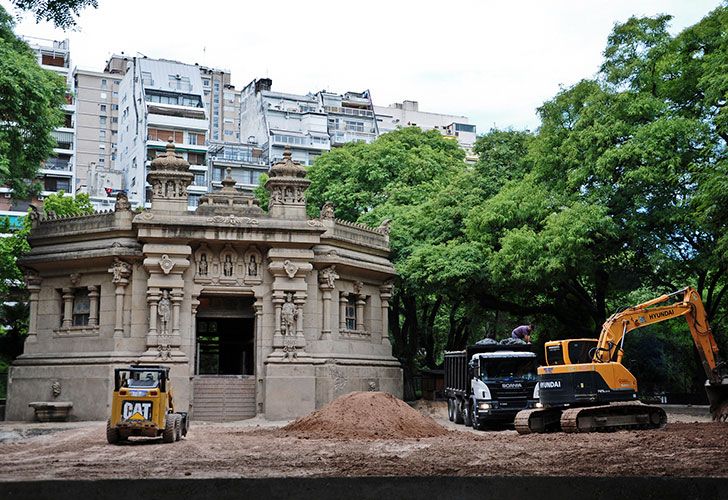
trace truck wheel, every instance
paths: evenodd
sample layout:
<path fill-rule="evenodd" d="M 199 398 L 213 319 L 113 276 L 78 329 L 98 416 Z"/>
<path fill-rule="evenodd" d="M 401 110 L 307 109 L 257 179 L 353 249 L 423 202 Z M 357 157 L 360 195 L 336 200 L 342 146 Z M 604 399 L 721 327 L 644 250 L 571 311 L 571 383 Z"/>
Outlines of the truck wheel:
<path fill-rule="evenodd" d="M 182 416 L 178 414 L 175 414 L 175 440 L 178 441 L 181 439 L 182 435 Z"/>
<path fill-rule="evenodd" d="M 456 424 L 462 424 L 464 423 L 462 407 L 459 400 L 458 399 L 454 399 L 453 401 L 453 405 L 454 421 Z"/>
<path fill-rule="evenodd" d="M 111 421 L 110 418 L 107 422 L 106 432 L 107 442 L 110 444 L 117 444 L 120 439 L 119 430 L 111 425 Z"/>
<path fill-rule="evenodd" d="M 163 443 L 171 443 L 175 441 L 176 435 L 176 430 L 175 425 L 176 419 L 174 414 L 167 414 L 165 420 L 165 427 L 163 431 L 162 437 Z"/>
<path fill-rule="evenodd" d="M 454 406 L 453 399 L 449 398 L 447 402 L 448 406 L 448 417 L 449 421 L 453 422 L 454 420 L 454 409 L 453 411 Z"/>
<path fill-rule="evenodd" d="M 468 427 L 472 426 L 472 418 L 471 407 L 470 402 L 465 402 L 463 406 L 463 417 L 464 425 Z"/>
<path fill-rule="evenodd" d="M 484 424 L 480 422 L 480 420 L 476 417 L 474 403 L 473 404 L 471 414 L 472 425 L 473 429 L 478 430 L 483 430 L 484 428 Z"/>

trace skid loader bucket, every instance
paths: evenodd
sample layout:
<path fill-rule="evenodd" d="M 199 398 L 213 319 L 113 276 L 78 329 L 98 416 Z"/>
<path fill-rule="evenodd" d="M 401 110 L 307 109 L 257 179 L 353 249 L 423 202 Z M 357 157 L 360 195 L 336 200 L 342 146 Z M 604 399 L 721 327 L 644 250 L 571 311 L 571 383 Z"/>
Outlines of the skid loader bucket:
<path fill-rule="evenodd" d="M 710 410 L 713 420 L 724 421 L 728 421 L 728 379 L 724 379 L 722 384 L 712 384 L 707 381 L 705 387 L 710 405 Z"/>

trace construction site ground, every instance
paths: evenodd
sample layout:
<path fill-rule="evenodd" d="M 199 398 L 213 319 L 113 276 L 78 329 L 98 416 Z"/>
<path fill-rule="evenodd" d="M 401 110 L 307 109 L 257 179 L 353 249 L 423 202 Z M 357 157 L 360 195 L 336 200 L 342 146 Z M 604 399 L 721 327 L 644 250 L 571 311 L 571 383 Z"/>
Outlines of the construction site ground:
<path fill-rule="evenodd" d="M 179 478 L 237 478 L 403 476 L 623 476 L 728 477 L 728 424 L 711 422 L 705 408 L 667 407 L 669 423 L 665 429 L 646 431 L 620 431 L 611 433 L 520 435 L 508 428 L 486 431 L 476 431 L 448 422 L 444 403 L 417 402 L 414 406 L 422 416 L 429 415 L 449 431 L 435 437 L 398 439 L 362 437 L 315 438 L 283 429 L 287 422 L 271 422 L 257 418 L 233 423 L 194 422 L 187 437 L 178 443 L 163 444 L 160 439 L 137 439 L 115 447 L 106 443 L 104 422 L 38 423 L 0 422 L 0 481 L 16 481 L 68 479 Z"/>

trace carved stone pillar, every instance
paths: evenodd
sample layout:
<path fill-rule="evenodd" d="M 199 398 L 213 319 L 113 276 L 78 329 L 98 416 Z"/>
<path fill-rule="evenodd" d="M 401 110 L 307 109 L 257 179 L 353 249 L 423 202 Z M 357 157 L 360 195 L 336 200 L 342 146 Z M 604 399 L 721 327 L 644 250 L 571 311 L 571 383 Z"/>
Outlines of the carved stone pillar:
<path fill-rule="evenodd" d="M 321 339 L 327 339 L 331 338 L 331 322 L 332 310 L 331 305 L 332 293 L 335 288 L 335 280 L 339 278 L 338 274 L 335 271 L 335 266 L 329 266 L 331 267 L 319 271 L 319 287 L 322 293 L 322 322 Z"/>
<path fill-rule="evenodd" d="M 263 301 L 262 297 L 257 297 L 254 304 L 255 316 L 255 358 L 257 379 L 256 384 L 256 413 L 260 415 L 264 414 L 264 397 L 265 391 L 263 374 L 264 372 L 264 362 L 262 353 L 263 339 Z"/>
<path fill-rule="evenodd" d="M 98 326 L 98 305 L 99 295 L 98 286 L 88 286 L 88 292 L 90 308 L 89 314 L 88 327 L 94 327 Z"/>
<path fill-rule="evenodd" d="M 39 276 L 38 273 L 32 270 L 26 270 L 25 277 L 26 286 L 29 292 L 29 320 L 27 342 L 33 343 L 37 341 L 37 328 L 38 306 L 39 294 L 41 287 L 42 280 Z"/>
<path fill-rule="evenodd" d="M 303 337 L 303 327 L 304 305 L 306 301 L 306 293 L 297 292 L 294 296 L 294 300 L 293 301 L 296 306 L 296 337 Z"/>
<path fill-rule="evenodd" d="M 161 291 L 157 288 L 149 288 L 147 292 L 147 301 L 149 305 L 149 328 L 148 337 L 151 343 L 156 342 L 151 338 L 157 336 L 157 325 L 158 319 L 157 308 L 158 302 L 161 297 Z"/>
<path fill-rule="evenodd" d="M 358 295 L 356 299 L 356 330 L 360 332 L 365 331 L 364 316 L 364 309 L 366 302 L 366 296 L 362 295 Z"/>
<path fill-rule="evenodd" d="M 180 310 L 181 304 L 183 300 L 183 294 L 182 290 L 178 289 L 174 289 L 171 294 L 172 310 L 172 332 L 171 332 L 173 336 L 179 336 L 180 332 Z"/>
<path fill-rule="evenodd" d="M 198 299 L 199 295 L 193 294 L 191 298 L 191 304 L 190 302 L 191 309 L 190 340 L 190 351 L 193 357 L 193 362 L 190 369 L 190 376 L 199 373 L 199 355 L 197 347 L 196 332 L 196 314 L 200 303 Z"/>
<path fill-rule="evenodd" d="M 131 265 L 115 257 L 113 265 L 108 271 L 113 274 L 112 281 L 116 286 L 115 293 L 115 315 L 114 336 L 119 337 L 123 336 L 124 330 L 123 320 L 124 308 L 124 299 L 126 288 L 129 282 L 129 278 L 132 271 Z"/>
<path fill-rule="evenodd" d="M 72 312 L 73 306 L 74 292 L 72 288 L 62 288 L 62 294 L 63 304 L 64 308 L 62 326 L 64 328 L 70 328 L 72 325 Z"/>
<path fill-rule="evenodd" d="M 379 289 L 380 293 L 381 309 L 382 339 L 382 345 L 392 346 L 389 338 L 389 301 L 392 295 L 393 286 L 391 282 L 383 284 Z"/>
<path fill-rule="evenodd" d="M 281 311 L 282 305 L 285 301 L 285 294 L 281 291 L 275 291 L 273 294 L 272 300 L 274 307 L 275 324 L 274 329 L 274 335 L 281 335 Z"/>
<path fill-rule="evenodd" d="M 339 309 L 340 307 L 339 316 L 339 329 L 340 333 L 347 329 L 346 318 L 346 310 L 348 302 L 348 296 L 345 292 L 340 292 L 339 297 Z"/>

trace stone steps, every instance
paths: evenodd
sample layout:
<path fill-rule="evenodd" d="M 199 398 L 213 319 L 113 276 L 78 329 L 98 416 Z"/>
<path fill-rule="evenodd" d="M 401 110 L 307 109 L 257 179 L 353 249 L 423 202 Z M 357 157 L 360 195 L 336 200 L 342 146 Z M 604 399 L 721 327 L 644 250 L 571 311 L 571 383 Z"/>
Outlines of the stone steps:
<path fill-rule="evenodd" d="M 193 378 L 193 392 L 192 419 L 201 421 L 222 422 L 240 420 L 251 418 L 256 415 L 255 387 L 255 378 L 238 376 L 202 376 Z"/>

